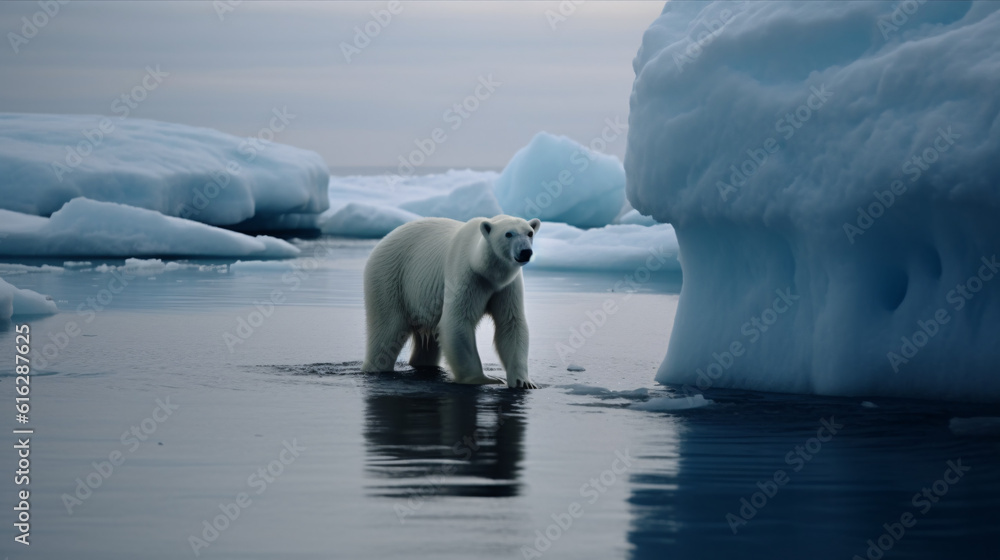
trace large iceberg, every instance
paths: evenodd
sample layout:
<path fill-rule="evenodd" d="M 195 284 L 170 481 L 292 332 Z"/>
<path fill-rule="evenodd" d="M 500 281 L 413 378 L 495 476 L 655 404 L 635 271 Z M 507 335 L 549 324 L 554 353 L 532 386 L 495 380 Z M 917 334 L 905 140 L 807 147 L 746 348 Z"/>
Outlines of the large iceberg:
<path fill-rule="evenodd" d="M 626 166 L 628 199 L 638 211 L 675 226 L 685 277 L 668 351 L 656 377 L 664 383 L 839 395 L 888 395 L 1000 402 L 1000 344 L 1000 282 L 996 257 L 1000 235 L 1000 95 L 1000 4 L 989 2 L 817 2 L 669 3 L 645 34 L 636 59 Z"/>
<path fill-rule="evenodd" d="M 621 163 L 616 157 L 591 150 L 566 137 L 539 132 L 528 145 L 514 155 L 494 184 L 497 199 L 507 214 L 528 219 L 537 218 L 542 220 L 566 223 L 580 228 L 601 227 L 612 223 L 625 209 L 625 174 Z"/>
<path fill-rule="evenodd" d="M 210 129 L 141 119 L 84 115 L 0 114 L 0 209 L 42 216 L 51 215 L 77 196 L 103 202 L 115 202 L 214 225 L 239 227 L 244 221 L 255 229 L 312 226 L 308 218 L 327 210 L 328 168 L 318 153 L 255 138 L 241 138 Z M 277 109 L 271 120 L 281 127 L 291 115 Z"/>

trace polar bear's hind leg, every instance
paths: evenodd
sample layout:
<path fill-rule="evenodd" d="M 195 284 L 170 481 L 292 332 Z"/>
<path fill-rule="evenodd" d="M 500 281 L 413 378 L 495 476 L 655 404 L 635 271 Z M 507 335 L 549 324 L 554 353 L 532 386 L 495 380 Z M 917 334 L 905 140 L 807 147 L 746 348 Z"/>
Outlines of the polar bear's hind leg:
<path fill-rule="evenodd" d="M 410 334 L 408 326 L 401 317 L 380 315 L 373 318 L 368 326 L 366 350 L 366 355 L 362 371 L 367 372 L 376 372 L 393 371 L 396 360 Z"/>
<path fill-rule="evenodd" d="M 438 367 L 441 355 L 441 349 L 433 333 L 422 330 L 412 332 L 412 352 L 409 360 L 409 364 L 414 367 Z"/>

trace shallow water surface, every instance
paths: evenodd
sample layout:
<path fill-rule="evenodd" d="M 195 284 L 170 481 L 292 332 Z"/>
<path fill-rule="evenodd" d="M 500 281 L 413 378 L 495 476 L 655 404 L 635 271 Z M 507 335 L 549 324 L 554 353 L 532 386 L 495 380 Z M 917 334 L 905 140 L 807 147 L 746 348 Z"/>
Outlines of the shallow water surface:
<path fill-rule="evenodd" d="M 454 385 L 441 370 L 414 371 L 400 364 L 395 374 L 360 375 L 363 346 L 361 268 L 372 243 L 324 240 L 301 243 L 307 254 L 294 267 L 219 272 L 224 260 L 136 275 L 109 302 L 103 294 L 113 275 L 93 268 L 122 261 L 100 261 L 58 273 L 4 275 L 9 282 L 54 296 L 64 314 L 29 320 L 37 368 L 31 390 L 31 548 L 14 543 L 10 508 L 2 551 L 13 558 L 840 558 L 996 558 L 1000 547 L 995 513 L 1000 501 L 1000 437 L 948 428 L 954 417 L 999 416 L 997 406 L 840 398 L 709 391 L 709 405 L 661 412 L 683 395 L 652 382 L 672 327 L 679 278 L 655 276 L 635 294 L 610 291 L 622 275 L 526 271 L 526 307 L 531 330 L 530 372 L 541 389 L 525 391 Z M 484 362 L 502 376 L 491 342 L 492 328 L 486 320 L 477 333 Z M 3 365 L 2 398 L 13 404 L 12 365 Z M 8 324 L 0 333 L 0 348 L 14 348 L 14 332 Z M 2 495 L 13 506 L 14 486 L 8 475 Z M 8 474 L 17 469 L 10 451 L 0 458 Z M 311 259 L 319 247 L 333 248 L 333 256 Z M 616 312 L 599 313 L 609 299 Z"/>

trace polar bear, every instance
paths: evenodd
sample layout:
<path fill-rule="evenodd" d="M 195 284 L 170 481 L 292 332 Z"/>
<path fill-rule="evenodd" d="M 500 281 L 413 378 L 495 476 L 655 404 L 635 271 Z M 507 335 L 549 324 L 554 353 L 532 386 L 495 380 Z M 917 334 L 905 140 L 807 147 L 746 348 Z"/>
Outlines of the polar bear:
<path fill-rule="evenodd" d="M 376 245 L 364 269 L 364 293 L 367 329 L 366 355 L 362 370 L 366 372 L 391 371 L 406 339 L 412 337 L 413 349 L 409 362 L 414 367 L 438 365 L 442 351 L 456 382 L 472 384 L 503 383 L 501 379 L 485 376 L 476 345 L 475 328 L 485 314 L 490 314 L 496 326 L 494 342 L 506 374 L 508 387 L 538 388 L 529 378 L 527 367 L 529 336 L 524 312 L 522 266 L 531 259 L 533 237 L 540 227 L 540 219 L 527 220 L 499 214 L 492 218 L 475 218 L 465 223 L 445 218 L 420 219 L 398 227 Z"/>

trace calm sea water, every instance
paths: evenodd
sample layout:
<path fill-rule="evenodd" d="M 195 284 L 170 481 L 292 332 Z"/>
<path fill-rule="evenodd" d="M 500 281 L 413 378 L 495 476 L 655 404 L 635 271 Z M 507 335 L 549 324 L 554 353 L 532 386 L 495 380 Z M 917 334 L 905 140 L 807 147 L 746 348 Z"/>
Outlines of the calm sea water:
<path fill-rule="evenodd" d="M 997 558 L 1000 551 L 1000 441 L 995 432 L 948 428 L 955 417 L 1000 416 L 996 406 L 879 399 L 837 398 L 712 391 L 710 406 L 669 412 L 643 410 L 650 400 L 677 395 L 652 381 L 672 328 L 679 278 L 655 277 L 635 295 L 611 292 L 620 274 L 526 274 L 532 377 L 543 386 L 531 392 L 454 385 L 439 371 L 358 374 L 363 348 L 361 269 L 373 242 L 321 240 L 301 243 L 306 253 L 293 270 L 218 271 L 228 261 L 192 261 L 182 269 L 139 274 L 124 284 L 94 267 L 123 261 L 99 261 L 60 273 L 4 274 L 8 282 L 54 296 L 63 314 L 29 320 L 37 369 L 31 386 L 30 547 L 15 543 L 14 435 L 8 435 L 1 458 L 6 523 L 0 553 L 11 558 L 303 558 L 845 558 Z M 14 429 L 13 328 L 0 329 L 0 399 Z M 487 321 L 477 334 L 483 360 L 500 375 Z M 332 249 L 332 256 L 312 259 L 318 248 Z M 600 316 L 609 299 L 616 312 Z"/>

